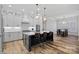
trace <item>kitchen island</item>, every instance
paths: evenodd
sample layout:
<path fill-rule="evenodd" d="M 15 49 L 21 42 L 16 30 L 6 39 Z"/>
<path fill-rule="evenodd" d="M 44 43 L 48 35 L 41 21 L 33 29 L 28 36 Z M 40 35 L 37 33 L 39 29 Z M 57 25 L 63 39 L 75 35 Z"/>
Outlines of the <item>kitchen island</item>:
<path fill-rule="evenodd" d="M 24 32 L 23 35 L 23 41 L 24 45 L 28 51 L 31 51 L 31 47 L 40 43 L 41 43 L 49 41 L 53 41 L 53 32 L 46 31 L 43 31 L 39 32 Z"/>

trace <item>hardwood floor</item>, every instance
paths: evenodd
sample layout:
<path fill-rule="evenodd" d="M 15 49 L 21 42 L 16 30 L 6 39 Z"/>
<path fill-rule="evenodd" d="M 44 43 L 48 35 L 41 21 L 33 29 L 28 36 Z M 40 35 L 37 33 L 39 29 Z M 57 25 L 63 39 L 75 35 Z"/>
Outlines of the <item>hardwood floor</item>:
<path fill-rule="evenodd" d="M 4 53 L 7 54 L 5 53 L 12 54 L 78 54 L 79 52 L 79 42 L 77 37 L 73 36 L 64 37 L 60 37 L 54 36 L 54 42 L 48 42 L 43 44 L 37 45 L 32 47 L 32 51 L 30 52 L 29 53 L 25 47 L 24 48 L 23 41 L 21 40 L 7 43 L 4 43 Z"/>

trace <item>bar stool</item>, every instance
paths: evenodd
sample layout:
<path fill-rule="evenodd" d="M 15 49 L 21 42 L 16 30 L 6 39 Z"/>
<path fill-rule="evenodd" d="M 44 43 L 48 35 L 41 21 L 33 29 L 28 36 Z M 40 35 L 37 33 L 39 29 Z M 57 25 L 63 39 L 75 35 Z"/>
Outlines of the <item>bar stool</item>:
<path fill-rule="evenodd" d="M 49 32 L 48 38 L 50 38 L 47 40 L 52 41 L 53 41 L 53 32 Z"/>
<path fill-rule="evenodd" d="M 43 39 L 45 43 L 47 40 L 47 32 L 44 32 L 43 35 Z"/>
<path fill-rule="evenodd" d="M 65 36 L 68 36 L 68 31 L 69 30 L 65 29 Z"/>
<path fill-rule="evenodd" d="M 65 37 L 65 31 L 61 31 L 61 37 Z"/>
<path fill-rule="evenodd" d="M 44 33 L 40 34 L 40 39 L 42 44 L 44 41 L 43 34 Z"/>
<path fill-rule="evenodd" d="M 35 39 L 35 35 L 31 35 L 30 38 L 31 36 L 31 46 L 36 45 L 36 44 L 35 41 L 36 43 Z"/>
<path fill-rule="evenodd" d="M 47 37 L 47 32 L 43 32 L 45 33 L 41 34 L 41 47 L 45 48 L 44 47 L 45 43 L 46 45 Z"/>
<path fill-rule="evenodd" d="M 60 29 L 57 29 L 57 36 L 60 36 L 61 32 Z"/>
<path fill-rule="evenodd" d="M 36 44 L 40 43 L 40 33 L 35 33 L 35 40 L 36 42 L 35 41 Z"/>
<path fill-rule="evenodd" d="M 38 44 L 39 47 L 41 47 L 40 42 L 41 44 L 41 40 L 40 33 L 35 33 L 35 44 Z M 35 50 L 34 52 L 36 53 L 36 49 Z M 34 47 L 36 48 L 38 47 Z M 41 53 L 41 50 L 40 51 Z"/>

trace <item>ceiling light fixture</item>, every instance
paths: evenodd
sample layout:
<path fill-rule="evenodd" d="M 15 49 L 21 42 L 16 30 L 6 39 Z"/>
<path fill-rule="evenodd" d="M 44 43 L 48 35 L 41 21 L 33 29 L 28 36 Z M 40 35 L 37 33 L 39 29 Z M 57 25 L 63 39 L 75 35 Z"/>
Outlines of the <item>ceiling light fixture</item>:
<path fill-rule="evenodd" d="M 46 21 L 47 20 L 46 17 L 46 8 L 44 8 L 44 16 L 43 20 Z"/>
<path fill-rule="evenodd" d="M 40 16 L 39 9 L 40 11 L 39 5 L 37 3 L 36 6 L 37 10 L 36 8 L 36 14 L 35 19 L 38 19 Z"/>
<path fill-rule="evenodd" d="M 12 7 L 12 5 L 8 5 L 8 7 Z"/>

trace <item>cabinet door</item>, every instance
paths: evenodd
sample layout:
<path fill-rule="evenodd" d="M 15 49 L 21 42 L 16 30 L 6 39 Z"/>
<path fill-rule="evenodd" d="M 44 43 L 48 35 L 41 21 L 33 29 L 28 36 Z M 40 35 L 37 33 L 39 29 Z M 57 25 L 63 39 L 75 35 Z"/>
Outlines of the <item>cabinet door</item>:
<path fill-rule="evenodd" d="M 11 34 L 7 32 L 4 34 L 4 42 L 12 41 L 11 40 Z"/>
<path fill-rule="evenodd" d="M 21 32 L 7 32 L 9 33 L 5 33 L 4 37 L 4 39 L 5 37 L 4 42 L 12 41 L 20 39 L 22 39 L 22 35 Z"/>
<path fill-rule="evenodd" d="M 19 38 L 20 39 L 22 39 L 22 32 L 18 32 Z"/>
<path fill-rule="evenodd" d="M 2 45 L 1 36 L 0 39 L 0 54 L 2 51 Z"/>
<path fill-rule="evenodd" d="M 3 22 L 4 20 L 4 26 L 11 26 L 9 27 L 13 26 L 14 22 L 13 24 L 13 16 L 11 15 L 5 15 L 4 18 Z"/>
<path fill-rule="evenodd" d="M 22 30 L 28 30 L 28 29 L 30 25 L 31 24 L 23 24 L 22 22 L 21 28 L 22 26 Z"/>
<path fill-rule="evenodd" d="M 10 33 L 11 36 L 10 41 L 12 41 L 17 40 L 18 36 L 16 32 L 14 32 Z"/>
<path fill-rule="evenodd" d="M 17 40 L 22 39 L 22 36 L 20 32 L 13 32 L 11 35 L 11 40 Z"/>
<path fill-rule="evenodd" d="M 7 15 L 5 16 L 4 17 L 4 26 L 16 27 L 21 26 L 21 19 L 18 17 L 16 17 L 11 15 Z"/>
<path fill-rule="evenodd" d="M 14 35 L 16 40 L 21 39 L 22 39 L 22 35 L 21 32 L 16 32 Z"/>
<path fill-rule="evenodd" d="M 15 27 L 17 27 L 21 26 L 21 19 L 18 17 L 14 17 L 13 24 L 14 22 L 13 26 Z"/>
<path fill-rule="evenodd" d="M 15 34 L 11 32 L 7 32 L 6 34 L 5 32 L 4 38 L 5 36 L 5 40 L 3 41 L 7 42 L 12 41 L 15 39 L 14 35 Z"/>
<path fill-rule="evenodd" d="M 7 15 L 5 16 L 4 14 L 3 18 L 4 17 L 3 21 L 4 23 L 4 27 L 10 26 L 9 25 L 8 21 L 9 22 L 10 22 L 8 18 L 7 19 Z"/>
<path fill-rule="evenodd" d="M 12 40 L 17 40 L 18 38 L 18 36 L 16 32 L 13 32 L 12 35 Z"/>

